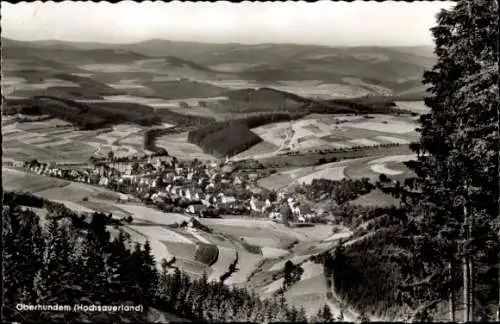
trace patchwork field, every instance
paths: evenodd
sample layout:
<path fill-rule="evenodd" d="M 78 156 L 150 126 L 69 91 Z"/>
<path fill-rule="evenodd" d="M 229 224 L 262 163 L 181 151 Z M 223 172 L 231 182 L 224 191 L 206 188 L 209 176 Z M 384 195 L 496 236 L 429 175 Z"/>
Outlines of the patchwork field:
<path fill-rule="evenodd" d="M 374 146 L 393 143 L 406 144 L 417 139 L 415 131 L 417 124 L 407 117 L 398 117 L 386 115 L 373 115 L 371 119 L 366 119 L 361 116 L 335 115 L 319 115 L 315 114 L 296 121 L 275 123 L 255 128 L 251 130 L 258 135 L 267 143 L 282 150 L 286 149 L 302 151 L 309 151 L 330 148 L 347 148 L 357 146 Z"/>
<path fill-rule="evenodd" d="M 382 173 L 393 177 L 397 180 L 413 175 L 412 171 L 407 168 L 403 163 L 410 160 L 417 159 L 415 154 L 403 155 L 375 156 L 363 158 L 352 159 L 316 166 L 296 168 L 283 170 L 268 177 L 258 180 L 259 185 L 271 190 L 276 190 L 284 188 L 294 183 L 302 183 L 309 184 L 315 179 L 341 180 L 345 178 L 357 179 L 366 177 L 372 180 L 377 180 Z"/>
<path fill-rule="evenodd" d="M 62 120 L 56 119 L 50 119 L 43 121 L 24 123 L 14 123 L 2 126 L 3 148 L 3 155 L 7 158 L 20 161 L 34 158 L 40 161 L 53 162 L 86 162 L 91 155 L 104 156 L 111 150 L 115 151 L 115 156 L 126 156 L 146 153 L 141 148 L 143 143 L 142 128 L 131 125 L 120 125 L 108 130 L 86 131 L 78 130 Z M 136 136 L 135 141 L 127 142 L 123 140 Z"/>

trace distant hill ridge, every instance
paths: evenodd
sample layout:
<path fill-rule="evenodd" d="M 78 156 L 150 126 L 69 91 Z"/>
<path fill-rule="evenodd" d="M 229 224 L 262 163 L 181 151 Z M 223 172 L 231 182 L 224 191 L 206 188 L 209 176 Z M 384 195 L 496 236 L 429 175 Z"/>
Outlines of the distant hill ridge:
<path fill-rule="evenodd" d="M 280 44 L 259 44 L 255 45 L 228 43 L 223 44 L 161 40 L 156 39 L 128 44 L 109 44 L 85 42 L 71 42 L 52 40 L 25 42 L 2 38 L 4 58 L 16 58 L 31 55 L 73 64 L 77 67 L 86 64 L 134 64 L 142 60 L 165 59 L 166 66 L 161 66 L 161 62 L 155 63 L 170 75 L 168 68 L 176 68 L 181 70 L 173 72 L 175 76 L 201 80 L 246 80 L 262 84 L 286 81 L 297 81 L 316 80 L 325 83 L 327 87 L 337 84 L 349 87 L 363 89 L 379 94 L 379 90 L 372 90 L 377 87 L 393 94 L 406 93 L 415 94 L 415 97 L 422 96 L 423 91 L 421 81 L 424 71 L 430 69 L 435 62 L 431 48 L 423 46 L 409 47 L 379 47 L 375 46 L 355 47 L 332 47 L 320 45 Z M 239 66 L 239 69 L 220 71 L 217 66 Z M 373 88 L 366 88 L 367 83 Z"/>

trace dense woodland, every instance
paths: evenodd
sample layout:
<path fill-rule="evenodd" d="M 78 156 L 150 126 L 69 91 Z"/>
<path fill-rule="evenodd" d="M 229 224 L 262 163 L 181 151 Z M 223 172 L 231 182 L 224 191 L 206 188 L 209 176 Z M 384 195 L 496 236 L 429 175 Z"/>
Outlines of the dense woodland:
<path fill-rule="evenodd" d="M 410 111 L 398 108 L 393 100 L 383 97 L 361 97 L 363 98 L 349 99 L 335 99 L 312 102 L 307 108 L 311 113 L 332 114 L 346 113 L 365 114 L 396 114 L 400 113 L 415 114 Z"/>
<path fill-rule="evenodd" d="M 308 200 L 315 201 L 332 200 L 340 205 L 346 202 L 353 200 L 362 195 L 369 193 L 369 192 L 376 187 L 371 183 L 370 183 L 368 178 L 364 178 L 360 179 L 344 179 L 339 181 L 323 179 L 314 179 L 310 184 L 306 184 L 299 190 L 305 193 Z"/>
<path fill-rule="evenodd" d="M 418 161 L 407 165 L 416 173 L 416 178 L 392 186 L 392 194 L 402 198 L 401 208 L 405 216 L 399 219 L 390 213 L 391 218 L 400 220 L 379 228 L 371 238 L 330 253 L 330 261 L 325 261 L 325 268 L 331 272 L 337 289 L 342 296 L 361 310 L 390 314 L 399 309 L 399 317 L 417 320 L 483 321 L 500 320 L 500 269 L 499 215 L 498 204 L 499 195 L 498 66 L 498 6 L 497 1 L 464 1 L 457 2 L 456 7 L 449 11 L 443 10 L 437 17 L 438 25 L 432 29 L 436 44 L 435 52 L 438 58 L 436 65 L 424 75 L 424 83 L 429 87 L 425 102 L 431 109 L 430 113 L 421 116 L 421 140 L 410 147 L 418 154 Z M 375 298 L 374 291 L 380 291 L 380 297 Z M 347 277 L 342 275 L 346 270 L 350 273 Z"/>

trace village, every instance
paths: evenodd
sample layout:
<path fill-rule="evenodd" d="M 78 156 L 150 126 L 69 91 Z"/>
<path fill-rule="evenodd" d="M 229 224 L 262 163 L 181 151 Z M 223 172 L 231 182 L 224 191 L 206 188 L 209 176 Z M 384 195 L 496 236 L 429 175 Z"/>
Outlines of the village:
<path fill-rule="evenodd" d="M 291 193 L 271 191 L 257 186 L 258 173 L 237 169 L 231 160 L 203 162 L 196 159 L 189 161 L 180 161 L 175 157 L 164 155 L 151 155 L 139 158 L 117 159 L 110 154 L 108 159 L 97 161 L 91 158 L 92 164 L 86 168 L 79 168 L 39 162 L 35 160 L 25 161 L 14 165 L 32 173 L 105 187 L 120 193 L 119 203 L 126 203 L 131 196 L 166 213 L 170 212 L 181 213 L 202 218 L 219 217 L 226 215 L 260 218 L 267 218 L 273 221 L 283 223 L 288 226 L 292 223 L 313 223 L 317 221 L 317 214 L 308 206 L 301 205 Z"/>

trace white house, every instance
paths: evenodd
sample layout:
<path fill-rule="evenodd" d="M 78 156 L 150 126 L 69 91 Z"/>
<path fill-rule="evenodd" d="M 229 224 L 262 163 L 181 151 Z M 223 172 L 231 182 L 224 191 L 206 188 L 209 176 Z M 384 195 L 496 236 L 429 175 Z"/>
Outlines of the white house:
<path fill-rule="evenodd" d="M 309 214 L 305 214 L 304 216 L 307 221 L 310 221 L 315 217 L 314 214 L 308 213 Z"/>
<path fill-rule="evenodd" d="M 192 196 L 190 190 L 188 189 L 186 189 L 184 193 L 184 197 L 189 200 L 192 200 Z"/>
<path fill-rule="evenodd" d="M 252 196 L 250 200 L 250 206 L 252 211 L 258 211 L 258 209 L 256 205 L 256 201 L 255 196 Z"/>
<path fill-rule="evenodd" d="M 107 186 L 109 182 L 109 179 L 107 177 L 101 176 L 99 183 L 99 185 L 103 186 Z"/>
<path fill-rule="evenodd" d="M 241 185 L 242 183 L 242 181 L 240 177 L 238 176 L 236 176 L 233 182 L 234 185 Z"/>
<path fill-rule="evenodd" d="M 232 203 L 236 202 L 236 198 L 233 196 L 228 196 L 222 195 L 221 198 L 221 202 L 224 204 Z"/>
<path fill-rule="evenodd" d="M 273 211 L 269 213 L 269 219 L 277 221 L 281 221 L 282 218 L 280 213 L 278 212 Z"/>

